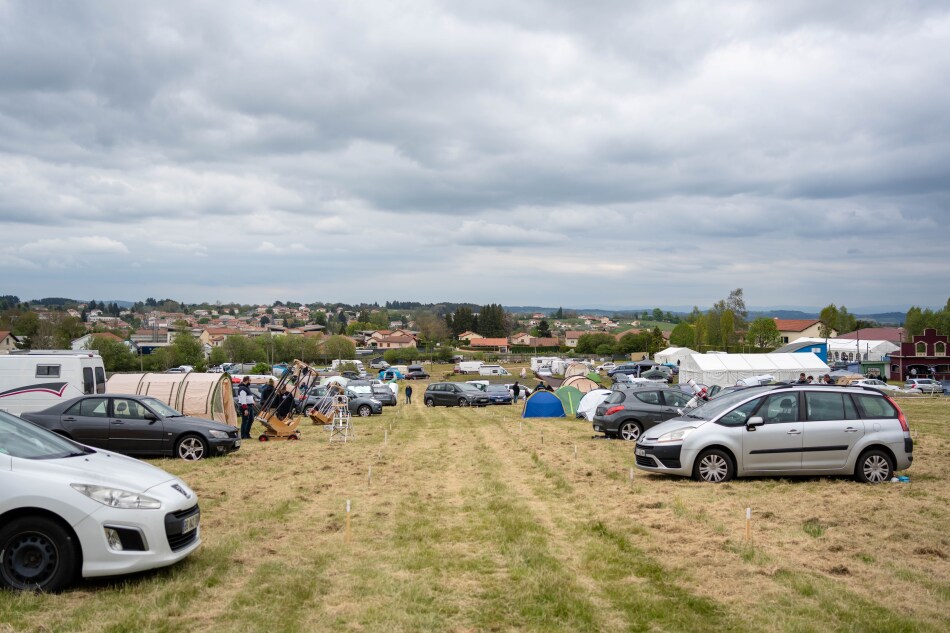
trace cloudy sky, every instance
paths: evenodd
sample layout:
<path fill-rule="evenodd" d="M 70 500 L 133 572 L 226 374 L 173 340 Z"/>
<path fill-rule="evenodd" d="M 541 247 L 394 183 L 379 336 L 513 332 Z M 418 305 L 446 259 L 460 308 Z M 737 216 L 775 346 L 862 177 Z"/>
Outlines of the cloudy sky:
<path fill-rule="evenodd" d="M 136 300 L 150 296 L 191 301 L 454 301 L 575 307 L 707 306 L 739 286 L 752 306 L 942 307 L 950 293 L 950 4 L 942 0 L 732 2 L 522 0 L 350 2 L 0 0 L 0 294 Z"/>

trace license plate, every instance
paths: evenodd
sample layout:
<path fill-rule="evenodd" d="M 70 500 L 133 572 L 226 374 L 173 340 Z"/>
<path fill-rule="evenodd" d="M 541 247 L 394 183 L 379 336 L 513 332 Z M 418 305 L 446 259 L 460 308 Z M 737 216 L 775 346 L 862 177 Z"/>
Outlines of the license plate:
<path fill-rule="evenodd" d="M 198 528 L 199 524 L 200 514 L 196 514 L 186 518 L 183 523 L 182 534 L 188 533 Z"/>
<path fill-rule="evenodd" d="M 635 450 L 635 454 L 638 456 L 646 456 L 646 452 L 645 449 L 639 449 L 639 448 Z"/>
<path fill-rule="evenodd" d="M 600 430 L 602 429 L 598 426 L 594 426 L 594 430 L 598 432 L 602 431 Z"/>
<path fill-rule="evenodd" d="M 234 445 L 236 447 L 240 447 L 241 445 L 241 441 L 242 440 L 239 439 L 235 440 Z"/>

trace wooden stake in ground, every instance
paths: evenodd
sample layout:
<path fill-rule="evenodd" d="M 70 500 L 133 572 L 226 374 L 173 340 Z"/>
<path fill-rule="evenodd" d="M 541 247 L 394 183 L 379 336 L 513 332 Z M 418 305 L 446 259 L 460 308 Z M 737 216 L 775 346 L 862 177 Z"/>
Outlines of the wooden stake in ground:
<path fill-rule="evenodd" d="M 371 485 L 372 481 L 372 465 L 370 465 L 368 471 L 367 485 Z"/>
<path fill-rule="evenodd" d="M 752 537 L 751 528 L 751 508 L 746 508 L 746 518 L 745 541 L 751 541 Z"/>
<path fill-rule="evenodd" d="M 346 502 L 345 526 L 344 537 L 344 542 L 348 544 L 351 542 L 350 517 L 351 503 L 349 499 Z"/>

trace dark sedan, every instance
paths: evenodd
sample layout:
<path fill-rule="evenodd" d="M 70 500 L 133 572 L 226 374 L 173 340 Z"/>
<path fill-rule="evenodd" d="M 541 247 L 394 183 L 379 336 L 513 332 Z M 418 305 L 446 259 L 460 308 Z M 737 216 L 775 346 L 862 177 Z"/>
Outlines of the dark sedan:
<path fill-rule="evenodd" d="M 489 398 L 492 404 L 508 405 L 512 404 L 512 393 L 510 389 L 502 384 L 490 384 L 485 387 L 484 391 Z"/>
<path fill-rule="evenodd" d="M 366 417 L 377 414 L 382 414 L 383 406 L 381 401 L 373 397 L 362 395 L 348 389 L 344 392 L 348 399 L 347 404 L 351 415 L 357 415 L 361 417 Z M 307 414 L 313 407 L 323 410 L 329 406 L 332 395 L 326 386 L 313 386 L 304 400 L 300 404 L 300 411 Z"/>
<path fill-rule="evenodd" d="M 198 460 L 208 456 L 228 453 L 241 447 L 237 427 L 202 418 L 186 416 L 157 399 L 147 396 L 116 394 L 79 396 L 38 412 L 24 413 L 21 417 L 33 423 L 83 444 L 128 455 L 157 455 L 181 458 L 187 460 Z"/>

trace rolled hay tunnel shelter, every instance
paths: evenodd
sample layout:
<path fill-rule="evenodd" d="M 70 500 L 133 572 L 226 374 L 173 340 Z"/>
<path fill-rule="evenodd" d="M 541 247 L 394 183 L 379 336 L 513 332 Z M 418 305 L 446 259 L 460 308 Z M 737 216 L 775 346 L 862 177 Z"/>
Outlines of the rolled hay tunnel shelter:
<path fill-rule="evenodd" d="M 591 391 L 602 388 L 600 384 L 591 379 L 587 376 L 573 376 L 566 379 L 561 385 L 561 387 L 573 387 L 577 389 L 582 393 L 588 393 Z"/>
<path fill-rule="evenodd" d="M 183 374 L 149 373 L 113 374 L 107 382 L 107 391 L 113 393 L 125 393 L 152 396 L 186 415 L 209 418 L 222 423 L 237 426 L 238 418 L 234 403 L 230 376 L 225 373 L 202 373 L 191 372 Z"/>
<path fill-rule="evenodd" d="M 569 364 L 564 373 L 564 378 L 569 378 L 575 376 L 584 376 L 588 373 L 589 369 L 586 364 L 576 362 Z"/>

